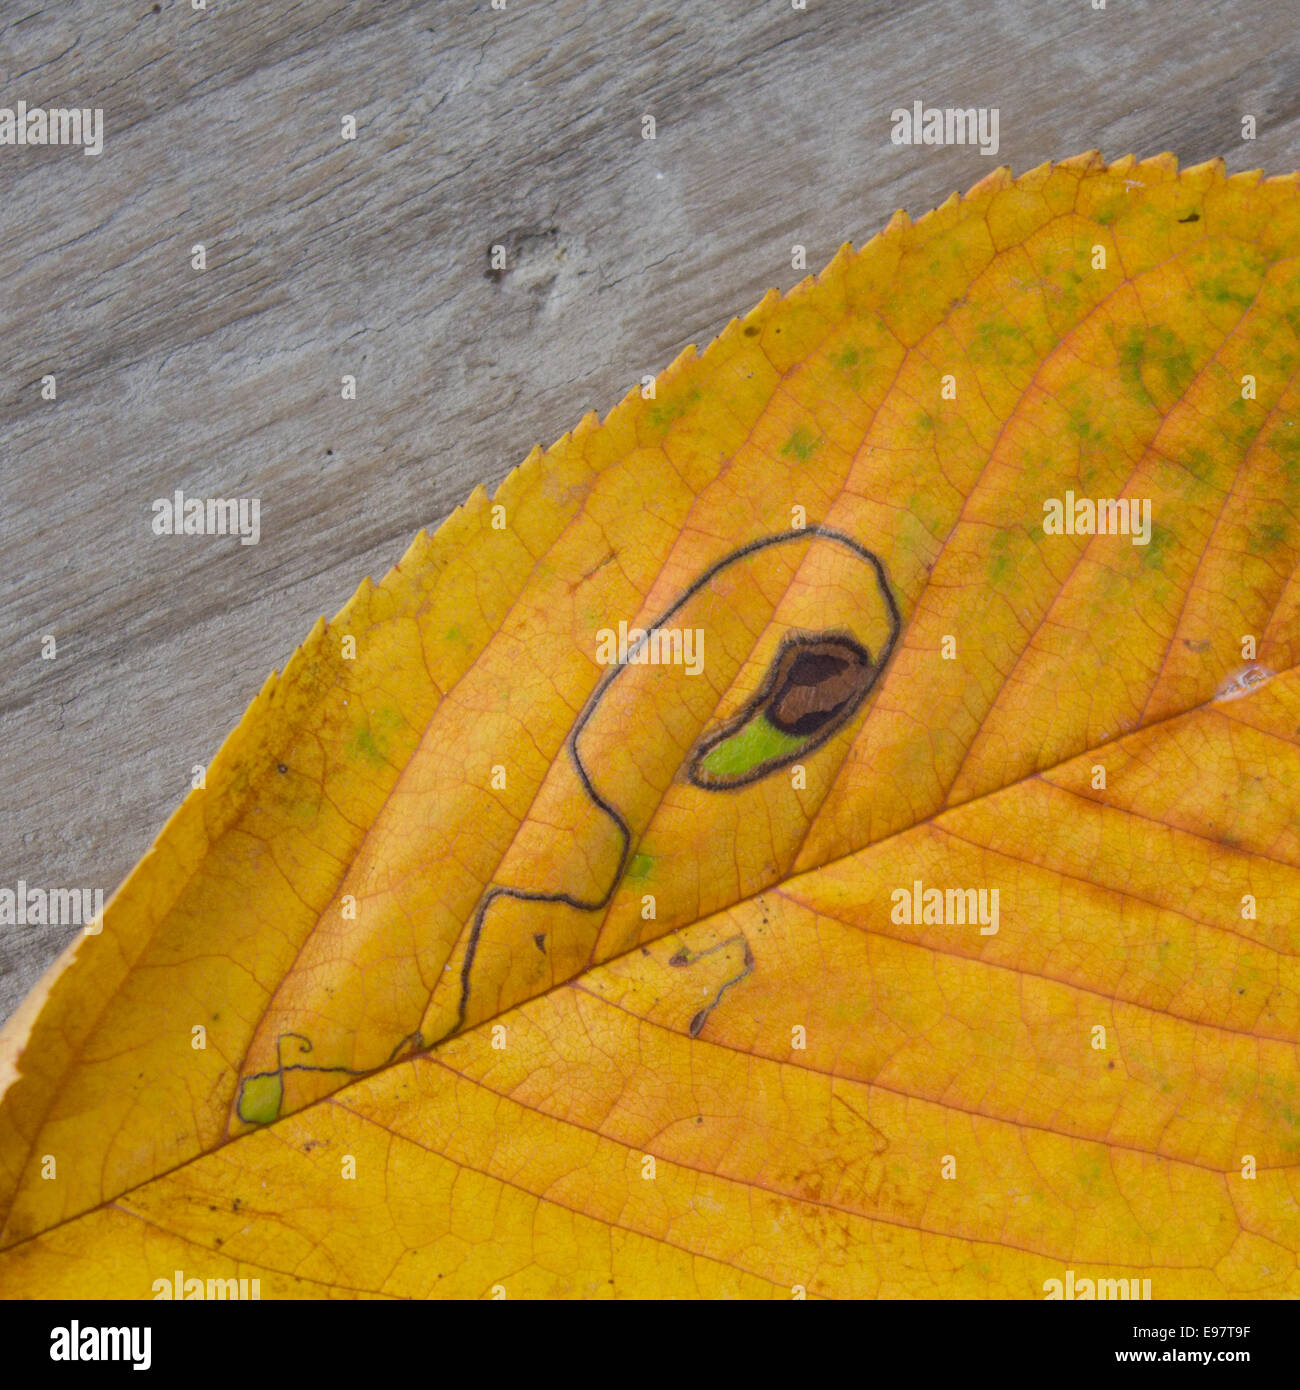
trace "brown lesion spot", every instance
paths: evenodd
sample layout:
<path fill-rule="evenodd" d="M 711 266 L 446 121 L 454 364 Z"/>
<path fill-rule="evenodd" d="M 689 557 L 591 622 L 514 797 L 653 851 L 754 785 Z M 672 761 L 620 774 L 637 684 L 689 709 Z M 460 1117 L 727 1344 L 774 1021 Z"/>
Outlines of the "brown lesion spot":
<path fill-rule="evenodd" d="M 838 636 L 811 639 L 803 644 L 786 646 L 778 656 L 771 678 L 766 714 L 773 726 L 784 733 L 801 736 L 817 733 L 860 698 L 870 683 L 872 664 L 869 652 L 857 642 Z"/>
<path fill-rule="evenodd" d="M 849 721 L 876 682 L 883 665 L 883 657 L 874 657 L 867 647 L 847 632 L 788 635 L 773 659 L 760 690 L 743 710 L 697 745 L 686 767 L 689 780 L 706 790 L 740 787 L 816 749 Z"/>

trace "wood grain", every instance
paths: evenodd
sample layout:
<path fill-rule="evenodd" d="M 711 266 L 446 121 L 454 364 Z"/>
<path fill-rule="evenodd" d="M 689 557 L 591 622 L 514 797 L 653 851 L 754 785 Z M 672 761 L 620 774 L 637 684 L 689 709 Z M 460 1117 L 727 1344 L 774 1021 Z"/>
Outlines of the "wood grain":
<path fill-rule="evenodd" d="M 919 214 L 1004 162 L 1019 171 L 1096 146 L 1108 157 L 1172 150 L 1186 164 L 1223 154 L 1230 168 L 1288 172 L 1300 162 L 1300 55 L 1291 0 L 1113 0 L 1100 12 L 1089 1 L 829 0 L 662 4 L 509 0 L 503 13 L 481 3 L 311 0 L 286 6 L 64 0 L 3 18 L 4 104 L 102 106 L 105 152 L 0 146 L 0 394 L 0 635 L 4 753 L 0 883 L 114 888 L 143 852 L 273 667 L 280 667 L 319 615 L 336 612 L 366 573 L 380 575 L 480 481 L 493 488 L 536 441 L 547 443 L 752 305 L 768 287 L 793 285 L 792 244 L 818 269 L 844 240 L 867 240 L 899 205 Z M 890 145 L 890 109 L 916 101 L 1000 108 L 1000 152 Z M 195 495 L 261 497 L 261 541 L 152 535 L 150 503 L 180 487 Z M 75 929 L 0 928 L 0 1018 L 7 1015 Z M 508 270 L 489 274 L 491 244 L 508 247 Z M 208 270 L 190 269 L 193 243 L 206 244 Z M 358 400 L 339 398 L 344 373 L 357 376 Z M 58 400 L 42 401 L 38 383 L 52 371 Z M 1241 141 L 1245 113 L 1257 116 L 1258 139 Z M 57 659 L 40 659 L 45 633 L 58 638 Z M 656 117 L 656 140 L 641 139 L 643 114 Z M 349 112 L 359 138 L 340 139 Z"/>

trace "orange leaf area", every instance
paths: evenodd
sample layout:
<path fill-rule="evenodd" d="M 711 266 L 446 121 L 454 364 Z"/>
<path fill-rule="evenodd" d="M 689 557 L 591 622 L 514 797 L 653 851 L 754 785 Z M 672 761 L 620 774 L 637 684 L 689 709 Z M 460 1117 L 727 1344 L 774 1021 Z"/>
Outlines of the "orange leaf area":
<path fill-rule="evenodd" d="M 655 383 L 526 461 L 491 498 L 480 490 L 376 586 L 368 582 L 266 685 L 191 795 L 105 910 L 102 932 L 73 946 L 6 1028 L 0 1048 L 0 1294 L 145 1298 L 178 1268 L 199 1278 L 259 1277 L 263 1297 L 1043 1297 L 1053 1280 L 1148 1280 L 1152 1298 L 1300 1295 L 1300 750 L 1300 183 L 1090 155 L 1013 177 L 1003 169 L 913 224 L 899 213 L 880 236 L 678 359 Z"/>

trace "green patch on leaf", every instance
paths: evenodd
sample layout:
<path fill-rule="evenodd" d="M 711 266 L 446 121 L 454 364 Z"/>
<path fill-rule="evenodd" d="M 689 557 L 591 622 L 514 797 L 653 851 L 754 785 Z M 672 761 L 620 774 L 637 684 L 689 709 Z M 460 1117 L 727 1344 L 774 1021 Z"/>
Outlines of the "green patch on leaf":
<path fill-rule="evenodd" d="M 1248 538 L 1248 548 L 1252 554 L 1261 554 L 1272 550 L 1286 538 L 1287 529 L 1284 523 L 1275 519 L 1267 522 Z"/>
<path fill-rule="evenodd" d="M 821 439 L 813 435 L 806 427 L 801 426 L 796 428 L 780 451 L 783 456 L 792 456 L 797 458 L 801 461 L 807 461 L 821 444 Z"/>
<path fill-rule="evenodd" d="M 631 858 L 626 873 L 626 878 L 637 881 L 642 881 L 649 877 L 655 865 L 655 857 L 645 853 L 636 853 Z"/>
<path fill-rule="evenodd" d="M 1163 568 L 1169 550 L 1175 539 L 1175 533 L 1171 528 L 1159 525 L 1152 521 L 1150 539 L 1147 545 L 1138 547 L 1142 553 L 1142 563 L 1145 568 L 1159 570 Z"/>
<path fill-rule="evenodd" d="M 664 432 L 675 421 L 683 416 L 702 396 L 699 387 L 693 387 L 690 391 L 671 399 L 652 403 L 647 413 L 650 423 L 657 431 Z"/>
<path fill-rule="evenodd" d="M 249 1124 L 268 1124 L 278 1118 L 283 1096 L 282 1080 L 277 1072 L 266 1075 L 249 1077 L 242 1083 L 238 1104 L 238 1112 L 240 1119 Z"/>
<path fill-rule="evenodd" d="M 742 777 L 770 761 L 792 753 L 808 741 L 806 737 L 788 734 L 778 729 L 762 714 L 750 720 L 743 728 L 711 748 L 701 761 L 700 767 L 709 776 L 716 779 Z"/>
<path fill-rule="evenodd" d="M 353 758 L 366 760 L 374 766 L 385 762 L 392 742 L 392 734 L 406 723 L 397 707 L 386 706 L 375 711 L 368 723 L 356 729 L 348 745 L 349 752 Z"/>

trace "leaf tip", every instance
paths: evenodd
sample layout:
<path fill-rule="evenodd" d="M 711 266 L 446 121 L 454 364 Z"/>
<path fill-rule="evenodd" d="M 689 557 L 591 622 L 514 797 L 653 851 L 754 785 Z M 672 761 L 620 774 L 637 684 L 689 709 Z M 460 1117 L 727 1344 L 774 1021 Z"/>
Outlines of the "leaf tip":
<path fill-rule="evenodd" d="M 594 409 L 589 409 L 581 418 L 567 437 L 572 442 L 578 442 L 600 426 L 600 417 Z"/>
<path fill-rule="evenodd" d="M 882 237 L 902 234 L 912 227 L 912 221 L 907 212 L 898 208 L 893 214 L 881 233 Z"/>
<path fill-rule="evenodd" d="M 1009 165 L 1000 165 L 983 177 L 970 188 L 965 196 L 966 201 L 994 194 L 1010 186 L 1015 180 Z M 1040 169 L 1049 169 L 1051 166 L 1040 166 Z M 1038 173 L 1037 169 L 1031 173 Z"/>
<path fill-rule="evenodd" d="M 1226 163 L 1221 157 L 1216 157 L 1197 164 L 1185 167 L 1182 171 L 1181 177 L 1186 180 L 1196 181 L 1204 179 L 1223 180 L 1226 175 Z"/>
<path fill-rule="evenodd" d="M 1179 173 L 1179 162 L 1177 156 L 1171 152 L 1164 151 L 1141 161 L 1141 167 L 1146 171 L 1163 173 L 1169 178 L 1177 178 Z"/>
<path fill-rule="evenodd" d="M 1257 169 L 1241 171 L 1226 177 L 1226 182 L 1236 188 L 1253 188 L 1265 181 L 1263 169 Z"/>

